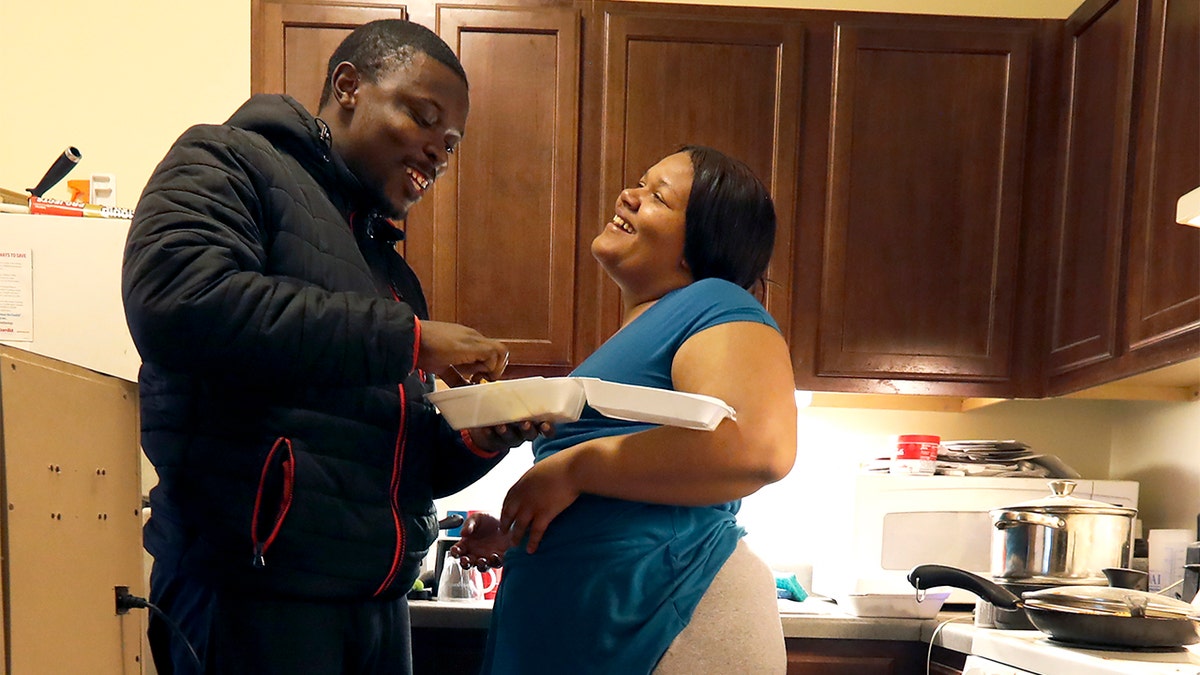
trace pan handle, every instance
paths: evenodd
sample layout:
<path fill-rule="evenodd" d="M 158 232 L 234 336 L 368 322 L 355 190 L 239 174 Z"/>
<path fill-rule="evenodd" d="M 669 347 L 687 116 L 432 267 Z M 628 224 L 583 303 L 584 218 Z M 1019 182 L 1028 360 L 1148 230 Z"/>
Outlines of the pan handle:
<path fill-rule="evenodd" d="M 970 591 L 998 607 L 1011 610 L 1020 607 L 1020 599 L 1008 590 L 971 572 L 949 566 L 933 564 L 915 566 L 908 575 L 908 581 L 918 590 L 927 589 L 939 586 L 948 586 Z"/>

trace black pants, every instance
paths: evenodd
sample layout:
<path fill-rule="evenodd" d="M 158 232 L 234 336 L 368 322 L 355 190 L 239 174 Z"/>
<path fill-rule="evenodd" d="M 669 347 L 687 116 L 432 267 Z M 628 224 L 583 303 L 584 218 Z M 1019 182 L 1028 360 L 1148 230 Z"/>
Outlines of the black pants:
<path fill-rule="evenodd" d="M 216 589 L 176 570 L 156 564 L 152 571 L 150 600 L 178 625 L 187 639 L 186 644 L 163 618 L 152 612 L 147 632 L 155 665 L 160 675 L 307 675 L 412 675 L 410 619 L 407 602 L 403 597 L 388 601 L 332 602 L 281 600 Z M 202 664 L 203 672 L 197 674 L 196 656 Z M 197 652 L 192 657 L 187 642 Z"/>

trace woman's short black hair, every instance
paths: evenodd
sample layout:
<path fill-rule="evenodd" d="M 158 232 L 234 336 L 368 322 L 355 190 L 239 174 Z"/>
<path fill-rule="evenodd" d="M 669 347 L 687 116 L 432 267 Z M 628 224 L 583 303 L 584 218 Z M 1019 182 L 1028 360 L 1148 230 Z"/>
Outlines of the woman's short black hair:
<path fill-rule="evenodd" d="M 744 163 L 710 147 L 686 144 L 677 151 L 689 154 L 694 172 L 685 218 L 684 258 L 695 280 L 712 277 L 724 279 L 747 289 L 762 281 L 773 251 L 776 226 L 776 218 L 772 200 L 765 186 Z"/>
<path fill-rule="evenodd" d="M 332 94 L 332 76 L 338 64 L 349 61 L 365 79 L 374 82 L 383 73 L 410 60 L 418 53 L 424 53 L 447 66 L 467 84 L 467 76 L 459 60 L 450 47 L 435 33 L 421 24 L 399 19 L 383 19 L 370 22 L 358 27 L 343 40 L 330 57 L 318 109 L 325 106 Z"/>

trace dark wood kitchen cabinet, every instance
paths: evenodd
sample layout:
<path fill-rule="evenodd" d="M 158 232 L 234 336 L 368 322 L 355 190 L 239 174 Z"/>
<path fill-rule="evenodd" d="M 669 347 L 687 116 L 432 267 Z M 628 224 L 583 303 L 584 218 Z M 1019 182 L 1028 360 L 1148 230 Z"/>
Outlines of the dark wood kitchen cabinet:
<path fill-rule="evenodd" d="M 838 640 L 811 638 L 787 638 L 787 675 L 900 675 L 911 673 L 925 672 L 926 651 L 927 646 L 917 642 L 880 641 L 870 640 Z"/>
<path fill-rule="evenodd" d="M 1067 24 L 1067 79 L 1062 145 L 1063 168 L 1059 188 L 1059 211 L 1050 252 L 1049 373 L 1053 376 L 1110 358 L 1117 354 L 1120 269 L 1134 71 L 1135 48 L 1140 0 L 1088 0 Z"/>
<path fill-rule="evenodd" d="M 356 27 L 373 20 L 391 18 L 409 18 L 403 4 L 372 4 L 346 5 L 321 2 L 281 2 L 265 0 L 253 0 L 251 16 L 251 88 L 254 93 L 287 93 L 315 114 L 322 89 L 329 56 L 342 40 Z"/>
<path fill-rule="evenodd" d="M 576 292 L 576 257 L 581 245 L 576 206 L 580 103 L 581 25 L 579 11 L 570 7 L 532 8 L 475 4 L 466 7 L 417 2 L 416 7 L 371 3 L 356 5 L 256 1 L 253 13 L 253 91 L 288 93 L 315 112 L 329 54 L 354 27 L 375 19 L 412 17 L 435 28 L 459 56 L 470 80 L 472 109 L 465 137 L 449 169 L 407 217 L 402 251 L 423 282 L 434 319 L 464 323 L 507 343 L 511 350 L 509 375 L 565 374 L 579 358 L 575 350 L 577 314 L 594 315 L 595 299 Z"/>
<path fill-rule="evenodd" d="M 1144 370 L 1146 365 L 1156 365 L 1200 352 L 1200 230 L 1175 223 L 1177 198 L 1200 185 L 1200 2 L 1189 0 L 1152 0 L 1149 6 L 1140 91 L 1135 112 L 1135 148 L 1126 273 L 1125 344 L 1133 362 L 1127 370 Z"/>
<path fill-rule="evenodd" d="M 787 656 L 787 675 L 905 675 L 928 672 L 934 675 L 962 674 L 965 658 L 962 654 L 937 646 L 930 652 L 928 643 L 879 640 L 859 640 L 808 638 L 786 638 Z"/>
<path fill-rule="evenodd" d="M 412 639 L 413 675 L 476 675 L 481 672 L 486 646 L 488 632 L 486 628 L 434 627 L 415 624 L 412 628 Z"/>
<path fill-rule="evenodd" d="M 1200 182 L 1197 3 L 1192 0 L 1087 0 L 1068 22 L 574 0 L 498 0 L 457 4 L 364 0 L 351 4 L 254 0 L 252 14 L 253 90 L 287 91 L 314 108 L 327 53 L 356 24 L 387 16 L 406 16 L 435 28 L 460 55 L 471 79 L 472 111 L 464 143 L 450 170 L 409 216 L 403 250 L 424 282 L 434 318 L 469 324 L 512 345 L 510 376 L 565 374 L 620 326 L 619 293 L 590 256 L 590 240 L 612 213 L 614 199 L 656 160 L 683 143 L 713 144 L 745 160 L 773 192 L 780 226 L 764 300 L 790 342 L 798 387 L 821 391 L 1029 398 L 1072 391 L 1200 354 L 1200 231 L 1173 224 L 1174 199 Z"/>
<path fill-rule="evenodd" d="M 1091 0 L 1083 5 L 1066 23 L 1068 83 L 1059 212 L 1051 247 L 1048 394 L 1067 392 L 1200 355 L 1200 231 L 1175 224 L 1175 203 L 1180 195 L 1200 184 L 1200 81 L 1196 56 L 1200 51 L 1200 4 L 1186 0 Z"/>
<path fill-rule="evenodd" d="M 576 206 L 580 100 L 581 22 L 579 11 L 569 8 L 526 9 L 479 6 L 438 6 L 437 30 L 459 56 L 471 82 L 471 113 L 465 138 L 431 200 L 420 202 L 413 215 L 428 221 L 412 221 L 405 250 L 416 272 L 427 284 L 433 318 L 468 324 L 489 336 L 505 341 L 511 349 L 510 374 L 519 375 L 532 368 L 544 374 L 564 374 L 573 368 L 576 312 L 587 312 L 592 303 L 576 292 L 576 255 L 581 245 Z"/>
<path fill-rule="evenodd" d="M 910 24 L 838 21 L 834 29 L 826 206 L 817 315 L 799 314 L 815 334 L 815 357 L 801 383 L 816 389 L 858 390 L 866 381 L 878 390 L 900 393 L 931 393 L 929 383 L 990 383 L 1007 392 L 1015 377 L 1014 357 L 1020 273 L 1023 184 L 1034 38 L 1032 26 L 1017 27 L 1008 22 L 940 25 L 927 20 Z"/>
<path fill-rule="evenodd" d="M 596 210 L 583 216 L 595 227 L 611 218 L 618 192 L 635 184 L 652 164 L 684 144 L 699 144 L 727 150 L 746 163 L 771 191 L 779 224 L 764 303 L 786 332 L 790 308 L 793 207 L 804 45 L 800 23 L 761 19 L 744 13 L 736 20 L 717 11 L 667 7 L 637 8 L 623 1 L 600 4 L 602 19 L 593 24 L 603 33 L 598 42 L 604 46 L 601 99 L 604 103 L 601 145 L 594 169 L 584 173 L 599 175 Z M 613 334 L 621 323 L 617 287 L 606 279 L 600 285 L 601 338 Z"/>

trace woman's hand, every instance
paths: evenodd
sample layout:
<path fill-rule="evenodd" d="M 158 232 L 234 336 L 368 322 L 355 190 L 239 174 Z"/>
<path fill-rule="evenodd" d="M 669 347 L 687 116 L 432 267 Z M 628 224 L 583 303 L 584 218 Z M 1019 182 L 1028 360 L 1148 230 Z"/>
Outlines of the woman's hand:
<path fill-rule="evenodd" d="M 526 552 L 535 553 L 550 522 L 577 499 L 580 493 L 570 472 L 570 464 L 573 450 L 567 448 L 534 465 L 511 487 L 506 496 L 501 513 L 500 528 L 510 534 L 512 546 L 517 546 L 527 534 Z"/>
<path fill-rule="evenodd" d="M 500 520 L 493 516 L 483 513 L 475 513 L 468 516 L 462 527 L 460 540 L 449 549 L 450 555 L 458 559 L 462 568 L 478 567 L 482 572 L 491 567 L 499 567 L 503 565 L 505 551 L 509 545 L 508 531 L 501 529 Z"/>

